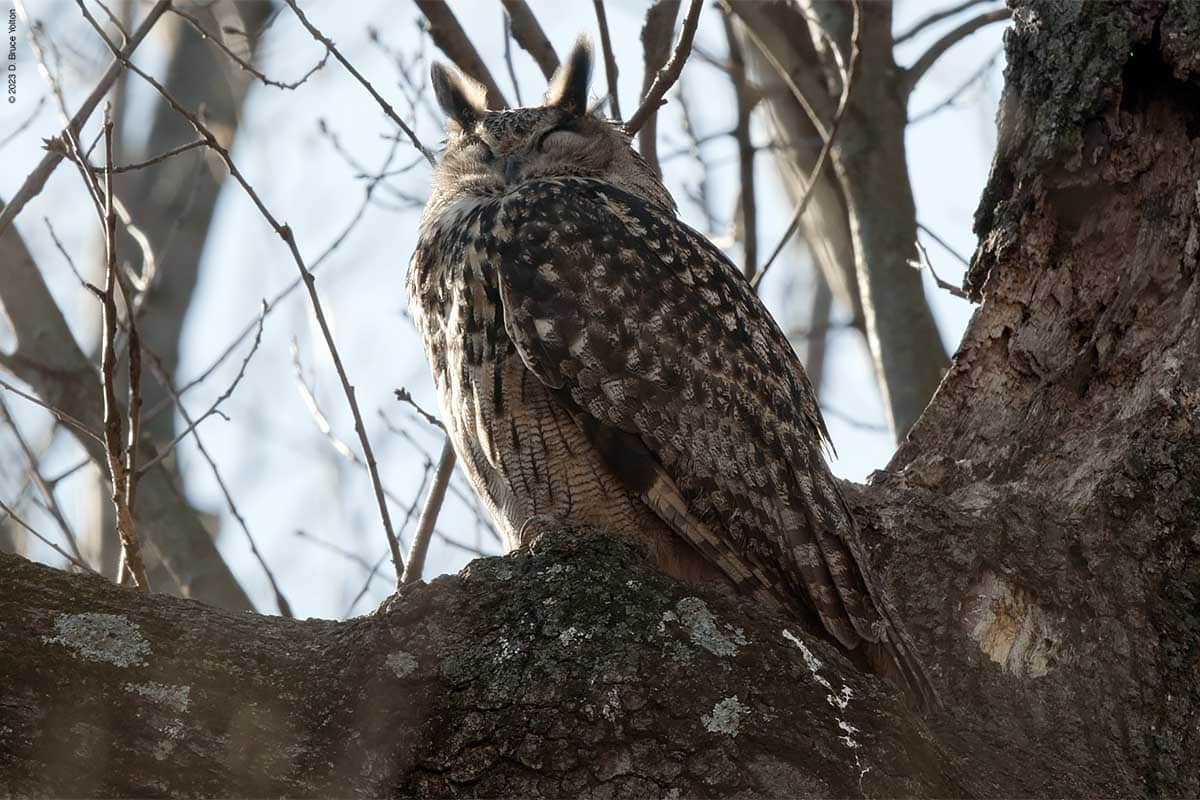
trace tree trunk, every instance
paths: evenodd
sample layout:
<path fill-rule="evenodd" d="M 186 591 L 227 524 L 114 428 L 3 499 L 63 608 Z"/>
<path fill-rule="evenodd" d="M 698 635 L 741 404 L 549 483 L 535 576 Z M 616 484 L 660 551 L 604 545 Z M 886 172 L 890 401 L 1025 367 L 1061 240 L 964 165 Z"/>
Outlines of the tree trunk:
<path fill-rule="evenodd" d="M 1192 3 L 1017 5 L 995 163 L 977 218 L 978 248 L 968 282 L 980 305 L 942 386 L 889 467 L 865 487 L 846 487 L 871 559 L 945 703 L 921 720 L 814 637 L 739 600 L 700 592 L 652 573 L 602 536 L 570 530 L 511 556 L 475 561 L 460 575 L 410 587 L 370 617 L 339 623 L 239 615 L 131 591 L 0 555 L 0 784 L 12 794 L 496 796 L 1200 796 L 1200 481 L 1200 234 L 1196 188 L 1200 175 L 1200 29 Z"/>

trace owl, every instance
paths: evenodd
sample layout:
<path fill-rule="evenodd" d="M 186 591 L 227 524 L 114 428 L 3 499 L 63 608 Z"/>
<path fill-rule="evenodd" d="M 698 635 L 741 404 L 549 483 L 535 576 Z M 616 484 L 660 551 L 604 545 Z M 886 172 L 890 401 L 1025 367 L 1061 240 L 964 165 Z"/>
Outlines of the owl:
<path fill-rule="evenodd" d="M 552 80 L 541 107 L 487 110 L 483 89 L 451 69 L 434 63 L 431 84 L 448 120 L 447 145 L 436 171 L 407 278 L 410 308 L 429 360 L 443 419 L 462 468 L 512 549 L 533 535 L 535 519 L 595 525 L 639 546 L 668 574 L 696 584 L 715 584 L 798 616 L 811 628 L 919 696 L 925 695 L 923 675 L 873 591 L 850 512 L 823 458 L 828 435 L 811 386 L 790 344 L 739 270 L 706 238 L 679 220 L 672 197 L 654 170 L 637 155 L 621 127 L 587 110 L 591 47 L 581 39 Z"/>

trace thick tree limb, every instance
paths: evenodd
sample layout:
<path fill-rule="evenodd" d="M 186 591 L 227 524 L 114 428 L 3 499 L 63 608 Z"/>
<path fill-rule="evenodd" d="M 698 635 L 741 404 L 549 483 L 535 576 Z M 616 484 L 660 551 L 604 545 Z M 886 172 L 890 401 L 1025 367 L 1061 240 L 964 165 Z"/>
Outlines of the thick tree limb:
<path fill-rule="evenodd" d="M 558 56 L 536 17 L 524 0 L 502 0 L 503 5 L 509 16 L 511 34 L 518 44 L 534 59 L 547 81 L 551 79 L 559 64 Z"/>
<path fill-rule="evenodd" d="M 643 47 L 644 71 L 640 97 L 645 97 L 652 86 L 656 75 L 666 62 L 670 54 L 672 34 L 676 17 L 681 4 L 680 0 L 656 0 L 647 11 L 640 37 Z M 644 160 L 661 176 L 661 170 L 657 149 L 657 113 L 649 117 L 638 133 L 638 149 Z"/>
<path fill-rule="evenodd" d="M 488 108 L 495 109 L 507 108 L 509 104 L 487 67 L 445 0 L 413 0 L 424 15 L 429 25 L 429 31 L 435 45 L 466 75 L 482 84 L 487 89 L 486 100 Z"/>

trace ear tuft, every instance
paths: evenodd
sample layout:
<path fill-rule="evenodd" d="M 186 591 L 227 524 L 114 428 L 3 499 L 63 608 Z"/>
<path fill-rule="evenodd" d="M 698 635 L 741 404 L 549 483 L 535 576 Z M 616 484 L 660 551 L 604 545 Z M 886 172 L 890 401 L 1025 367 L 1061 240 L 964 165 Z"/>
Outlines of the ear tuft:
<path fill-rule="evenodd" d="M 585 36 L 580 36 L 567 59 L 554 74 L 545 97 L 545 105 L 558 107 L 572 115 L 586 114 L 588 89 L 593 58 L 590 40 Z"/>
<path fill-rule="evenodd" d="M 436 61 L 431 64 L 430 76 L 435 95 L 439 105 L 452 123 L 462 128 L 468 128 L 485 113 L 486 106 L 485 101 L 486 91 L 484 87 L 454 69 Z"/>

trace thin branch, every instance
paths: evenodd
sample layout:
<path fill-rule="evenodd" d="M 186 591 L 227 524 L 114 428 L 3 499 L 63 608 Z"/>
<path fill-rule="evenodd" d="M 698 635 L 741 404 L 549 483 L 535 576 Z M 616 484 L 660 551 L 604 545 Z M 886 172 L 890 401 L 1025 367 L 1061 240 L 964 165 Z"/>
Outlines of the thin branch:
<path fill-rule="evenodd" d="M 907 261 L 908 265 L 919 271 L 923 269 L 927 270 L 939 288 L 947 291 L 954 296 L 969 301 L 969 297 L 963 289 L 940 278 L 930 263 L 926 250 L 919 240 L 914 243 L 918 252 L 918 259 Z"/>
<path fill-rule="evenodd" d="M 797 229 L 820 177 L 821 170 L 827 160 L 846 110 L 861 56 L 860 40 L 861 12 L 860 0 L 852 0 L 853 16 L 850 44 L 850 56 L 845 68 L 841 95 L 838 106 L 821 149 L 818 154 L 815 165 L 784 234 L 751 284 L 756 290 L 769 269 Z M 833 51 L 836 55 L 837 49 L 831 45 Z M 814 20 L 808 24 L 816 24 Z M 798 101 L 801 95 L 797 94 Z"/>
<path fill-rule="evenodd" d="M 657 71 L 654 81 L 636 112 L 625 124 L 626 133 L 631 136 L 636 134 L 650 116 L 656 113 L 669 89 L 678 79 L 689 56 L 703 6 L 703 0 L 691 0 L 685 17 L 679 39 L 670 59 L 664 67 Z"/>
<path fill-rule="evenodd" d="M 641 98 L 647 96 L 657 73 L 666 62 L 670 54 L 671 41 L 674 24 L 682 0 L 656 0 L 648 10 L 640 35 L 643 48 L 644 68 Z M 639 152 L 648 165 L 661 177 L 662 172 L 657 149 L 657 114 L 651 114 L 638 134 Z"/>
<path fill-rule="evenodd" d="M 314 392 L 305 381 L 296 340 L 292 338 L 290 346 L 294 370 L 302 397 L 319 430 L 343 458 L 359 466 L 366 466 L 358 457 L 334 432 L 332 426 L 321 409 Z M 389 527 L 387 541 L 396 568 L 397 584 L 402 582 L 404 563 L 400 553 L 400 543 Z M 395 499 L 381 484 L 381 491 L 385 497 Z"/>
<path fill-rule="evenodd" d="M 443 503 L 455 462 L 455 454 L 448 436 L 444 443 L 432 484 L 429 490 L 409 552 L 409 557 L 401 582 L 405 584 L 415 582 L 421 578 L 431 536 Z"/>
<path fill-rule="evenodd" d="M 915 36 L 928 27 L 980 4 L 992 2 L 994 0 L 965 0 L 965 1 L 938 12 L 933 13 L 918 21 L 910 28 L 894 38 L 893 44 L 897 45 Z"/>
<path fill-rule="evenodd" d="M 558 56 L 536 17 L 524 0 L 502 0 L 502 4 L 508 15 L 511 34 L 518 44 L 533 58 L 546 79 L 550 80 L 559 66 Z"/>
<path fill-rule="evenodd" d="M 737 105 L 737 120 L 735 133 L 738 149 L 740 180 L 739 207 L 740 226 L 744 257 L 743 272 L 748 280 L 753 280 L 757 267 L 757 216 L 754 166 L 755 150 L 751 141 L 750 122 L 753 101 L 747 83 L 745 58 L 730 15 L 724 14 L 723 21 L 729 48 L 730 78 L 734 87 Z"/>
<path fill-rule="evenodd" d="M 243 71 L 248 73 L 264 85 L 286 90 L 294 90 L 308 81 L 312 76 L 326 65 L 331 52 L 331 47 L 327 46 L 324 54 L 321 59 L 302 76 L 298 80 L 291 82 L 282 82 L 271 79 L 240 56 L 227 46 L 220 35 L 209 32 L 203 25 L 199 18 L 181 9 L 176 5 L 171 8 L 172 12 L 186 20 L 197 32 L 204 39 L 210 42 Z"/>
<path fill-rule="evenodd" d="M 619 105 L 618 88 L 618 66 L 613 52 L 611 39 L 603 0 L 592 0 L 599 30 L 605 67 L 609 101 L 612 118 L 618 121 L 622 119 Z"/>
<path fill-rule="evenodd" d="M 405 134 L 413 145 L 426 159 L 433 166 L 436 161 L 431 151 L 426 148 L 409 125 L 398 115 L 392 107 L 341 53 L 330 39 L 309 22 L 294 0 L 284 0 L 313 38 L 326 47 L 343 66 L 373 97 L 385 113 Z"/>
<path fill-rule="evenodd" d="M 970 260 L 961 254 L 958 250 L 954 248 L 934 231 L 927 226 L 918 221 L 917 226 L 918 230 L 924 232 L 948 253 L 966 268 L 970 268 Z"/>
<path fill-rule="evenodd" d="M 144 473 L 170 455 L 184 439 L 204 421 L 211 416 L 219 415 L 228 420 L 218 407 L 231 396 L 243 378 L 250 362 L 260 346 L 265 318 L 268 308 L 267 303 L 263 299 L 255 337 L 250 349 L 244 357 L 237 373 L 227 389 L 219 395 L 207 410 L 190 423 L 166 446 L 162 448 L 148 461 L 139 468 L 139 475 Z M 168 397 L 168 403 L 173 404 Z"/>
<path fill-rule="evenodd" d="M 294 616 L 290 606 L 265 558 L 259 550 L 244 518 L 240 512 L 215 461 L 202 442 L 194 422 L 182 401 L 171 377 L 166 370 L 158 356 L 147 350 L 150 367 L 156 378 L 179 410 L 192 433 L 198 451 L 207 464 L 221 492 L 227 506 L 243 532 L 253 556 L 263 570 L 272 589 L 277 606 L 281 615 L 290 618 Z"/>
<path fill-rule="evenodd" d="M 58 419 L 88 437 L 103 445 L 104 441 L 103 437 L 92 430 L 84 423 L 77 418 L 20 389 L 2 378 L 0 378 L 0 387 L 46 410 Z M 4 365 L 5 358 L 0 356 L 0 366 Z"/>
<path fill-rule="evenodd" d="M 41 474 L 37 456 L 22 434 L 4 402 L 0 399 L 0 417 L 11 429 L 14 437 L 26 460 L 26 466 L 30 480 L 42 496 L 47 510 L 62 532 L 76 558 L 82 561 L 83 557 L 79 549 L 77 539 L 55 496 L 52 485 L 45 480 Z"/>
<path fill-rule="evenodd" d="M 477 51 L 445 0 L 414 0 L 417 6 L 429 24 L 429 32 L 436 46 L 464 73 L 484 86 L 487 91 L 487 106 L 493 109 L 507 108 L 509 104 Z M 291 5 L 295 0 L 285 0 Z"/>
<path fill-rule="evenodd" d="M 1011 12 L 1007 7 L 987 12 L 965 22 L 942 37 L 932 45 L 909 67 L 903 71 L 898 90 L 905 94 L 910 94 L 917 83 L 941 56 L 953 46 L 978 30 L 992 23 L 1009 19 Z"/>
<path fill-rule="evenodd" d="M 122 72 L 123 66 L 155 24 L 170 7 L 172 0 L 158 0 L 115 58 L 93 90 L 80 106 L 63 133 L 79 131 Z M 16 193 L 0 212 L 0 235 L 2 235 L 27 203 L 41 192 L 48 178 L 66 154 L 58 150 L 48 150 L 38 165 L 26 178 Z"/>
<path fill-rule="evenodd" d="M 409 405 L 429 424 L 445 432 L 445 426 L 440 420 L 421 407 L 415 400 L 406 388 L 401 387 L 394 391 L 396 399 Z"/>
<path fill-rule="evenodd" d="M 117 311 L 115 298 L 117 266 L 116 239 L 116 217 L 112 195 L 112 124 L 107 105 L 104 114 L 105 151 L 107 170 L 104 183 L 105 201 L 104 229 L 105 233 L 105 282 L 102 295 L 103 311 L 103 326 L 101 368 L 103 395 L 103 417 L 105 449 L 111 484 L 111 497 L 115 514 L 117 532 L 122 546 L 122 561 L 140 591 L 148 592 L 150 588 L 128 498 L 129 483 L 126 476 L 127 459 L 121 434 L 122 424 L 115 393 Z"/>
<path fill-rule="evenodd" d="M 511 25 L 507 11 L 502 11 L 502 25 L 504 32 L 504 49 L 503 54 L 506 67 L 513 89 L 518 106 L 524 105 L 519 82 L 516 75 L 512 57 L 512 42 Z"/>
<path fill-rule="evenodd" d="M 957 99 L 975 84 L 982 81 L 993 68 L 997 60 L 1003 53 L 1003 47 L 999 47 L 969 77 L 956 87 L 942 100 L 923 111 L 910 117 L 908 122 L 910 126 L 929 118 L 943 110 L 955 106 Z"/>
<path fill-rule="evenodd" d="M 50 547 L 70 562 L 93 575 L 100 575 L 97 571 L 84 562 L 75 558 L 33 528 L 27 523 L 9 506 L 0 499 L 0 510 L 15 521 L 24 529 L 46 545 Z"/>
<path fill-rule="evenodd" d="M 13 130 L 0 140 L 0 150 L 7 145 L 18 136 L 30 127 L 40 113 L 45 104 L 47 97 L 44 95 L 40 97 L 30 115 Z"/>
<path fill-rule="evenodd" d="M 123 59 L 126 66 L 154 88 L 159 95 L 179 114 L 189 121 L 197 133 L 206 139 L 210 147 L 221 159 L 232 176 L 255 205 L 259 212 L 285 243 L 307 290 L 311 305 L 355 422 L 355 427 L 368 469 L 385 533 L 390 543 L 395 537 L 377 465 L 356 399 L 354 386 L 350 382 L 339 354 L 315 286 L 315 279 L 304 262 L 290 226 L 279 222 L 271 213 L 232 159 L 230 153 L 218 140 L 212 131 L 194 114 L 183 108 L 161 84 L 127 59 Z M 75 0 L 82 12 L 114 54 L 121 55 L 80 0 Z M 403 572 L 403 563 L 397 559 L 396 568 L 398 578 Z M 307 26 L 307 21 L 294 6 L 294 0 L 286 0 L 293 8 Z"/>
<path fill-rule="evenodd" d="M 112 174 L 118 174 L 142 169 L 159 163 L 179 154 L 198 147 L 205 147 L 207 143 L 204 139 L 197 139 L 172 149 L 152 158 L 126 165 L 116 166 L 111 169 Z M 92 166 L 90 167 L 94 172 L 102 173 L 107 171 L 108 167 Z"/>

